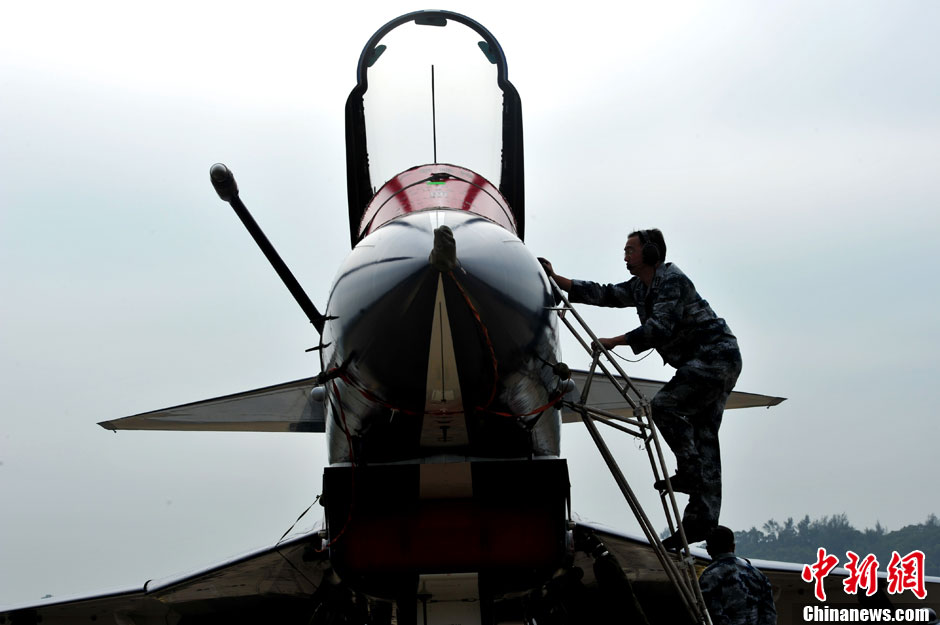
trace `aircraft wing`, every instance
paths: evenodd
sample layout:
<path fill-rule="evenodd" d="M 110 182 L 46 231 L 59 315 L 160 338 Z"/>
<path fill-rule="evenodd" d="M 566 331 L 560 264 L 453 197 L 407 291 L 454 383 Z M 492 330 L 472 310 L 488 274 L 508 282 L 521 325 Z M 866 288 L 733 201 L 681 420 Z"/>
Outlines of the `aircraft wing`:
<path fill-rule="evenodd" d="M 593 378 L 587 404 L 593 407 L 627 417 L 633 417 L 633 411 L 619 392 L 605 375 L 598 373 Z M 771 407 L 780 404 L 785 398 L 758 394 L 733 391 L 727 400 L 726 409 L 757 407 Z M 630 379 L 638 389 L 646 398 L 651 399 L 666 382 L 631 377 Z M 580 391 L 586 380 L 588 371 L 572 370 L 571 377 L 578 389 L 569 393 L 566 399 L 580 401 Z M 562 410 L 563 423 L 580 421 L 581 417 L 578 413 L 566 408 Z M 617 376 L 618 382 L 623 380 Z"/>
<path fill-rule="evenodd" d="M 317 551 L 322 541 L 317 529 L 204 570 L 160 580 L 151 580 L 136 588 L 85 597 L 47 600 L 23 607 L 0 606 L 0 623 L 42 623 L 46 625 L 72 625 L 94 622 L 145 625 L 161 625 L 184 622 L 308 622 L 319 606 L 329 601 L 331 589 L 329 563 L 324 552 Z M 801 579 L 802 564 L 751 559 L 752 564 L 761 570 L 772 582 L 779 623 L 802 622 L 802 612 L 807 605 L 834 608 L 859 607 L 882 609 L 940 607 L 940 577 L 925 577 L 927 599 L 920 601 L 909 590 L 901 595 L 887 595 L 883 572 L 879 577 L 879 592 L 872 597 L 846 595 L 842 585 L 849 572 L 843 568 L 834 569 L 824 580 L 828 603 L 815 602 L 811 585 Z M 646 538 L 580 520 L 577 525 L 593 532 L 616 557 L 651 622 L 684 622 L 684 609 Z M 578 550 L 573 565 L 581 570 L 585 587 L 597 588 L 593 559 Z M 710 560 L 703 549 L 691 547 L 692 557 L 699 574 Z"/>
<path fill-rule="evenodd" d="M 940 611 L 940 577 L 925 577 L 926 599 L 918 600 L 909 589 L 899 595 L 888 595 L 887 590 L 886 571 L 879 572 L 878 591 L 870 597 L 862 590 L 856 596 L 845 593 L 843 584 L 850 572 L 844 568 L 835 568 L 823 580 L 827 598 L 825 603 L 815 601 L 813 585 L 802 580 L 801 575 L 804 564 L 754 559 L 750 559 L 751 564 L 765 574 L 772 584 L 779 623 L 804 623 L 803 610 L 808 606 L 835 608 L 866 608 L 878 610 L 905 608 L 929 608 Z M 680 599 L 645 537 L 623 533 L 603 525 L 580 521 L 578 525 L 593 531 L 620 563 L 651 622 L 678 622 L 684 615 L 678 608 Z M 583 582 L 589 585 L 595 582 L 591 558 L 577 551 L 575 564 L 585 572 Z M 704 548 L 690 548 L 698 575 L 712 561 Z M 678 556 L 672 554 L 673 559 L 678 563 Z M 654 621 L 653 616 L 660 617 Z"/>
<path fill-rule="evenodd" d="M 94 622 L 144 625 L 173 623 L 211 618 L 213 622 L 248 622 L 277 622 L 283 617 L 309 614 L 328 565 L 325 554 L 316 551 L 322 541 L 318 531 L 311 532 L 201 571 L 162 580 L 151 580 L 139 587 L 105 594 L 69 599 L 49 599 L 37 604 L 21 607 L 0 607 L 0 623 L 42 623 L 46 625 L 62 625 Z"/>
<path fill-rule="evenodd" d="M 311 377 L 249 391 L 157 410 L 99 423 L 104 429 L 115 430 L 227 431 L 260 432 L 325 432 L 325 422 L 322 398 L 322 386 L 317 386 L 315 378 Z M 632 416 L 632 410 L 608 379 L 602 375 L 595 375 L 588 400 L 589 405 L 624 416 Z M 769 407 L 781 403 L 786 398 L 734 391 L 729 398 L 726 408 Z M 636 378 L 630 379 L 646 397 L 650 398 L 663 386 L 665 382 Z M 580 387 L 588 376 L 586 371 L 572 370 L 572 380 Z M 580 415 L 566 408 L 562 413 L 564 422 L 580 421 Z M 572 399 L 579 396 L 579 391 L 573 391 Z"/>
<path fill-rule="evenodd" d="M 103 427 L 110 430 L 234 431 L 267 432 L 325 432 L 324 410 L 322 400 L 322 386 L 316 386 L 316 378 L 306 378 L 277 385 L 144 413 L 99 423 Z"/>

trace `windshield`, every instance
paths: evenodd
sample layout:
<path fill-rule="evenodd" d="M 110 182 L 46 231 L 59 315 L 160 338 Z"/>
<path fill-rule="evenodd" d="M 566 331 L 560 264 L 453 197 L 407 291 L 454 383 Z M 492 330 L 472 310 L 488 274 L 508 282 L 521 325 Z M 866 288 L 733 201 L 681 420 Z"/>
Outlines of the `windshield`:
<path fill-rule="evenodd" d="M 500 164 L 502 93 L 497 84 L 497 68 L 487 58 L 479 44 L 487 45 L 476 32 L 461 24 L 449 21 L 445 27 L 406 23 L 386 35 L 377 48 L 378 57 L 368 71 L 368 87 L 363 99 L 371 182 L 374 190 L 399 173 L 416 165 L 435 163 L 455 164 L 472 170 L 495 183 L 499 180 Z"/>

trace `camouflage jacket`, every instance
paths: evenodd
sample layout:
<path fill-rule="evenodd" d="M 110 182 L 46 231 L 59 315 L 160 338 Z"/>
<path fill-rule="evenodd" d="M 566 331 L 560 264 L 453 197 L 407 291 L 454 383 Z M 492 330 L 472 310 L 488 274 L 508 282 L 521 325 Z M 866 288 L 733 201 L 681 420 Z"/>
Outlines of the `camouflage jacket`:
<path fill-rule="evenodd" d="M 738 558 L 732 553 L 719 554 L 700 576 L 699 583 L 706 605 L 714 625 L 776 625 L 777 619 L 770 582 L 763 574 L 744 559 Z"/>
<path fill-rule="evenodd" d="M 717 316 L 707 302 L 697 292 L 692 281 L 673 263 L 663 263 L 657 268 L 649 289 L 639 278 L 635 277 L 625 283 L 601 285 L 590 281 L 573 280 L 569 295 L 571 301 L 606 307 L 636 307 L 641 326 L 625 334 L 634 354 L 655 347 L 665 362 L 677 368 L 696 358 L 708 359 L 708 351 L 724 352 L 737 349 L 736 339 L 723 319 Z"/>

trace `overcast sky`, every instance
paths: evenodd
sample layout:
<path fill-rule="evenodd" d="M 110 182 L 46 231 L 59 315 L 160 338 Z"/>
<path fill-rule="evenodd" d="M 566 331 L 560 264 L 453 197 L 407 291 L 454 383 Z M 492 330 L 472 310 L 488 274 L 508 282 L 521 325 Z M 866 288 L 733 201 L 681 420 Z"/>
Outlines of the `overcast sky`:
<path fill-rule="evenodd" d="M 225 161 L 237 175 L 243 198 L 317 305 L 324 306 L 334 271 L 348 249 L 343 110 L 363 43 L 386 21 L 420 6 L 395 2 L 357 2 L 351 10 L 310 2 L 105 3 L 3 3 L 0 17 L 0 605 L 135 585 L 273 544 L 319 492 L 326 449 L 318 434 L 107 433 L 97 421 L 316 375 L 315 332 L 207 178 L 210 164 Z M 737 389 L 786 397 L 779 407 L 728 412 L 721 431 L 725 492 L 722 522 L 738 530 L 792 517 L 847 514 L 854 526 L 898 529 L 940 511 L 934 485 L 937 469 L 938 286 L 933 271 L 940 227 L 940 3 L 924 1 L 739 2 L 698 3 L 543 4 L 537 14 L 511 2 L 461 2 L 445 7 L 480 20 L 502 43 L 525 113 L 527 245 L 565 275 L 607 281 L 623 280 L 622 242 L 632 228 L 660 227 L 670 254 L 739 337 L 745 365 Z M 637 527 L 581 425 L 571 424 L 563 432 L 577 514 L 632 532 Z M 633 440 L 607 435 L 656 525 L 664 527 L 644 453 Z M 634 312 L 581 309 L 600 335 L 611 336 L 635 327 Z M 667 380 L 672 372 L 655 354 L 627 372 Z M 568 340 L 565 357 L 573 367 L 587 363 Z M 321 517 L 316 507 L 297 527 L 308 528 Z"/>

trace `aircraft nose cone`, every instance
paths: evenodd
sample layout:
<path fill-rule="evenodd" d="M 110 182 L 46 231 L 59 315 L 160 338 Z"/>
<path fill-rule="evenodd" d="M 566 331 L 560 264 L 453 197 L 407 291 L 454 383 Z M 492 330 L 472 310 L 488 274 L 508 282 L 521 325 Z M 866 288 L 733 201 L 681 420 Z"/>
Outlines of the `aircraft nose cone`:
<path fill-rule="evenodd" d="M 429 263 L 441 272 L 446 273 L 452 271 L 457 265 L 456 245 L 453 232 L 450 227 L 444 225 L 434 230 L 434 241 L 432 250 L 429 256 Z"/>

